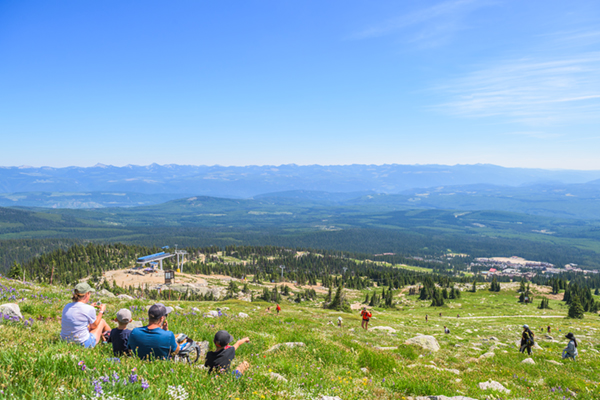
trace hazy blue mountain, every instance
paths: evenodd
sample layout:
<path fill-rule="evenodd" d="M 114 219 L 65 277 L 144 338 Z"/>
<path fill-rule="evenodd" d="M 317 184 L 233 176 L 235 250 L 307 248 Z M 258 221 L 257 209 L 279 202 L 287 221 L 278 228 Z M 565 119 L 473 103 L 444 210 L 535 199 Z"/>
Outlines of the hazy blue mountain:
<path fill-rule="evenodd" d="M 442 165 L 346 165 L 323 166 L 319 165 L 301 166 L 295 165 L 230 167 L 216 166 L 161 165 L 154 164 L 146 166 L 132 166 L 119 167 L 102 165 L 87 168 L 77 167 L 56 168 L 0 167 L 0 193 L 49 192 L 84 192 L 188 194 L 236 198 L 247 198 L 266 193 L 302 190 L 307 191 L 322 191 L 330 193 L 368 192 L 383 193 L 396 193 L 413 188 L 426 188 L 455 185 L 485 184 L 515 186 L 543 182 L 554 181 L 565 184 L 582 183 L 600 179 L 600 171 L 546 170 L 538 169 L 506 168 L 487 164 L 446 166 Z"/>
<path fill-rule="evenodd" d="M 116 207 L 131 207 L 158 204 L 183 197 L 183 193 L 171 194 L 166 193 L 150 194 L 123 192 L 27 192 L 23 193 L 18 193 L 0 194 L 0 206 L 7 207 L 33 207 L 56 208 L 93 208 Z"/>

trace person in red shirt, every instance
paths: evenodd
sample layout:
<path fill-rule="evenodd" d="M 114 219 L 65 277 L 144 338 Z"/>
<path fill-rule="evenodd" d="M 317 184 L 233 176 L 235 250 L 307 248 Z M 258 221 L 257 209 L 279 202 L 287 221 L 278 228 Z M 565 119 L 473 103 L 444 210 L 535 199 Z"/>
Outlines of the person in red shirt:
<path fill-rule="evenodd" d="M 368 325 L 369 321 L 372 316 L 372 314 L 368 311 L 367 311 L 366 307 L 363 307 L 363 310 L 361 311 L 362 321 L 362 325 L 360 326 L 366 330 L 368 330 Z"/>
<path fill-rule="evenodd" d="M 278 315 L 281 310 L 281 308 L 279 304 L 277 304 L 276 309 Z"/>

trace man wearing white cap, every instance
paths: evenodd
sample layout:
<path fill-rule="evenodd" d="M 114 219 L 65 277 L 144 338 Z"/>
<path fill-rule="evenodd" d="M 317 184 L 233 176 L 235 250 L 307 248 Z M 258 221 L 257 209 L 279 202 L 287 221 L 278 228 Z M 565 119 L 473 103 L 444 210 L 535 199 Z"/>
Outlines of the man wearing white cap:
<path fill-rule="evenodd" d="M 133 329 L 129 337 L 128 346 L 140 359 L 169 359 L 172 352 L 176 355 L 179 351 L 179 346 L 176 341 L 174 333 L 168 330 L 168 325 L 166 321 L 167 315 L 174 310 L 172 307 L 167 307 L 159 302 L 148 309 L 149 322 L 148 326 Z"/>

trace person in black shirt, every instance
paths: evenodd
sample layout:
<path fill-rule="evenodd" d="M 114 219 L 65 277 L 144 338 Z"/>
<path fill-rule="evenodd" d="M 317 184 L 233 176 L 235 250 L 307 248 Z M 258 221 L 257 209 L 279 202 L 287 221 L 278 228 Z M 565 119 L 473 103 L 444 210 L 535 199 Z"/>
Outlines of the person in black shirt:
<path fill-rule="evenodd" d="M 534 344 L 534 335 L 533 333 L 528 326 L 529 325 L 523 325 L 523 331 L 521 341 L 520 353 L 524 353 L 526 349 L 529 355 L 533 354 L 531 349 Z"/>
<path fill-rule="evenodd" d="M 233 341 L 233 337 L 226 331 L 222 330 L 216 333 L 214 339 L 214 343 L 216 347 L 216 351 L 208 352 L 206 358 L 205 366 L 209 368 L 209 372 L 216 370 L 219 372 L 224 372 L 228 370 L 232 361 L 235 357 L 235 353 L 239 346 L 250 341 L 247 337 L 240 340 L 231 346 L 228 344 Z M 248 369 L 249 365 L 246 361 L 238 365 L 238 366 L 234 372 L 237 375 L 241 375 Z"/>
<path fill-rule="evenodd" d="M 117 312 L 116 319 L 118 323 L 118 327 L 111 330 L 107 340 L 107 342 L 111 342 L 113 346 L 113 352 L 115 357 L 119 357 L 125 354 L 129 354 L 128 346 L 128 342 L 131 331 L 132 330 L 126 329 L 127 325 L 132 321 L 132 315 L 129 309 L 122 309 Z"/>

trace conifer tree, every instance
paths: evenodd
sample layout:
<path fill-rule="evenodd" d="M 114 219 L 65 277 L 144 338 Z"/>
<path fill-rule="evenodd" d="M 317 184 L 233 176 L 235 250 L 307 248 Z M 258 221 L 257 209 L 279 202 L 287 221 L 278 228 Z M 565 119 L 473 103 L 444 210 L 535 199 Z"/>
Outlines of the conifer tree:
<path fill-rule="evenodd" d="M 584 311 L 583 306 L 582 306 L 578 296 L 574 295 L 571 300 L 571 304 L 570 304 L 568 312 L 568 316 L 569 318 L 578 319 L 583 319 L 584 315 Z"/>
<path fill-rule="evenodd" d="M 15 261 L 14 261 L 12 266 L 7 275 L 9 278 L 14 279 L 21 279 L 23 276 L 23 270 L 20 264 Z"/>

